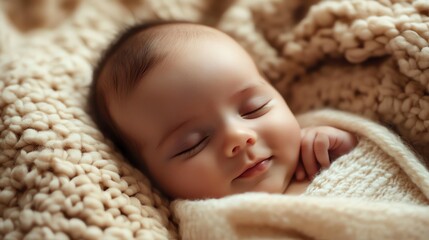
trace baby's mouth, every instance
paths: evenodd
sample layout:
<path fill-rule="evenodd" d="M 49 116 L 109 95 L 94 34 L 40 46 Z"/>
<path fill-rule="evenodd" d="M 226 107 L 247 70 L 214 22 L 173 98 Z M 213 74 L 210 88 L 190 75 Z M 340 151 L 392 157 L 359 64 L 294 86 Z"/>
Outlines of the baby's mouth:
<path fill-rule="evenodd" d="M 271 165 L 273 156 L 270 156 L 270 157 L 263 159 L 257 161 L 257 162 L 245 167 L 244 171 L 235 179 L 237 179 L 250 178 L 261 174 L 267 171 L 267 170 Z"/>

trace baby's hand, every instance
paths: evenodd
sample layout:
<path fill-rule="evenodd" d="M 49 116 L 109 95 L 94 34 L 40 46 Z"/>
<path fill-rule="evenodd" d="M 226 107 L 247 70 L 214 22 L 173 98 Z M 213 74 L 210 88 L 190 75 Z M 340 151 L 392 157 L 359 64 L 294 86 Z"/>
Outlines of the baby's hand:
<path fill-rule="evenodd" d="M 303 180 L 307 175 L 309 179 L 313 179 L 320 168 L 325 168 L 329 167 L 331 162 L 340 156 L 345 154 L 352 150 L 356 146 L 357 142 L 356 136 L 348 132 L 336 128 L 325 126 L 315 127 L 305 128 L 301 130 L 301 155 L 295 174 L 296 180 Z"/>

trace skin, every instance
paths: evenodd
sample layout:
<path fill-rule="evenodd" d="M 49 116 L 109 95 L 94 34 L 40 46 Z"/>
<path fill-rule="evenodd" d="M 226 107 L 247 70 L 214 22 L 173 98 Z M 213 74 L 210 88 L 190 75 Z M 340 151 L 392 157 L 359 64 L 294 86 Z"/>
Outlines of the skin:
<path fill-rule="evenodd" d="M 331 159 L 326 160 L 327 152 L 331 151 L 340 154 L 348 151 L 356 144 L 352 135 L 334 128 L 323 128 L 323 132 L 315 128 L 302 131 L 291 111 L 282 97 L 259 73 L 251 57 L 233 40 L 225 34 L 211 28 L 195 25 L 185 27 L 208 32 L 186 42 L 180 43 L 180 47 L 171 47 L 169 55 L 159 64 L 152 69 L 129 95 L 121 100 L 115 99 L 108 102 L 109 110 L 120 131 L 134 139 L 145 165 L 162 190 L 172 197 L 189 199 L 216 198 L 243 192 L 298 193 L 303 191 L 308 183 L 305 179 L 312 178 L 321 166 L 328 167 Z M 242 173 L 259 162 L 259 171 L 255 171 L 249 176 Z"/>

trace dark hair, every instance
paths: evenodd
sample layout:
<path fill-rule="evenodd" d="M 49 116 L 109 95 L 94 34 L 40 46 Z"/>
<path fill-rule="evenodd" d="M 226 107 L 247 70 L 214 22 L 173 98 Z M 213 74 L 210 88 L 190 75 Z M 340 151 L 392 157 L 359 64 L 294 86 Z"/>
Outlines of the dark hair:
<path fill-rule="evenodd" d="M 104 52 L 95 67 L 93 73 L 92 81 L 89 94 L 88 103 L 89 112 L 93 120 L 102 132 L 107 138 L 111 139 L 121 152 L 132 164 L 145 170 L 137 154 L 133 148 L 133 140 L 128 137 L 121 134 L 117 126 L 114 122 L 108 110 L 107 102 L 107 98 L 120 98 L 125 96 L 133 89 L 155 64 L 159 63 L 165 56 L 161 55 L 158 47 L 155 41 L 163 38 L 153 30 L 161 26 L 173 24 L 192 24 L 191 22 L 179 21 L 160 21 L 158 20 L 132 26 L 121 33 L 115 39 Z M 106 93 L 112 94 L 107 97 Z"/>

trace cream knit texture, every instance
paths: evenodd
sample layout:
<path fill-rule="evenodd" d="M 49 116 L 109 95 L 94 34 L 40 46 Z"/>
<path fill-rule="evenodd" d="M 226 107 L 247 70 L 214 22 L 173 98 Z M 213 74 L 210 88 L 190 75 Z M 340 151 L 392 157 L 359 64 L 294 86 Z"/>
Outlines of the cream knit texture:
<path fill-rule="evenodd" d="M 428 184 L 427 171 L 416 156 L 421 155 L 425 164 L 429 158 L 429 4 L 428 0 L 352 0 L 348 1 L 254 0 L 16 0 L 0 2 L 0 239 L 174 239 L 178 238 L 213 239 L 255 238 L 276 229 L 276 236 L 284 237 L 329 239 L 336 238 L 410 239 L 428 236 Z M 306 196 L 296 197 L 261 194 L 229 197 L 222 201 L 170 203 L 141 172 L 129 165 L 112 144 L 96 127 L 89 116 L 86 101 L 92 70 L 101 53 L 119 30 L 147 19 L 180 19 L 210 24 L 228 33 L 249 51 L 261 72 L 283 95 L 294 113 L 329 107 L 364 116 L 392 129 L 397 136 L 374 123 L 335 113 L 336 120 L 322 114 L 319 122 L 350 129 L 361 134 L 360 146 L 345 158 L 338 159 L 329 170 L 322 172 L 307 191 Z M 391 221 L 387 231 L 385 219 L 412 219 L 403 226 L 399 221 Z M 235 220 L 256 220 L 238 225 L 225 221 L 225 217 Z M 400 142 L 398 135 L 419 153 L 414 153 Z M 266 210 L 268 203 L 277 209 L 278 215 Z M 319 230 L 335 228 L 336 236 Z M 270 216 L 265 224 L 255 221 Z M 198 226 L 191 219 L 201 219 Z M 201 204 L 202 208 L 194 208 L 194 204 Z M 230 212 L 234 206 L 240 210 Z"/>

